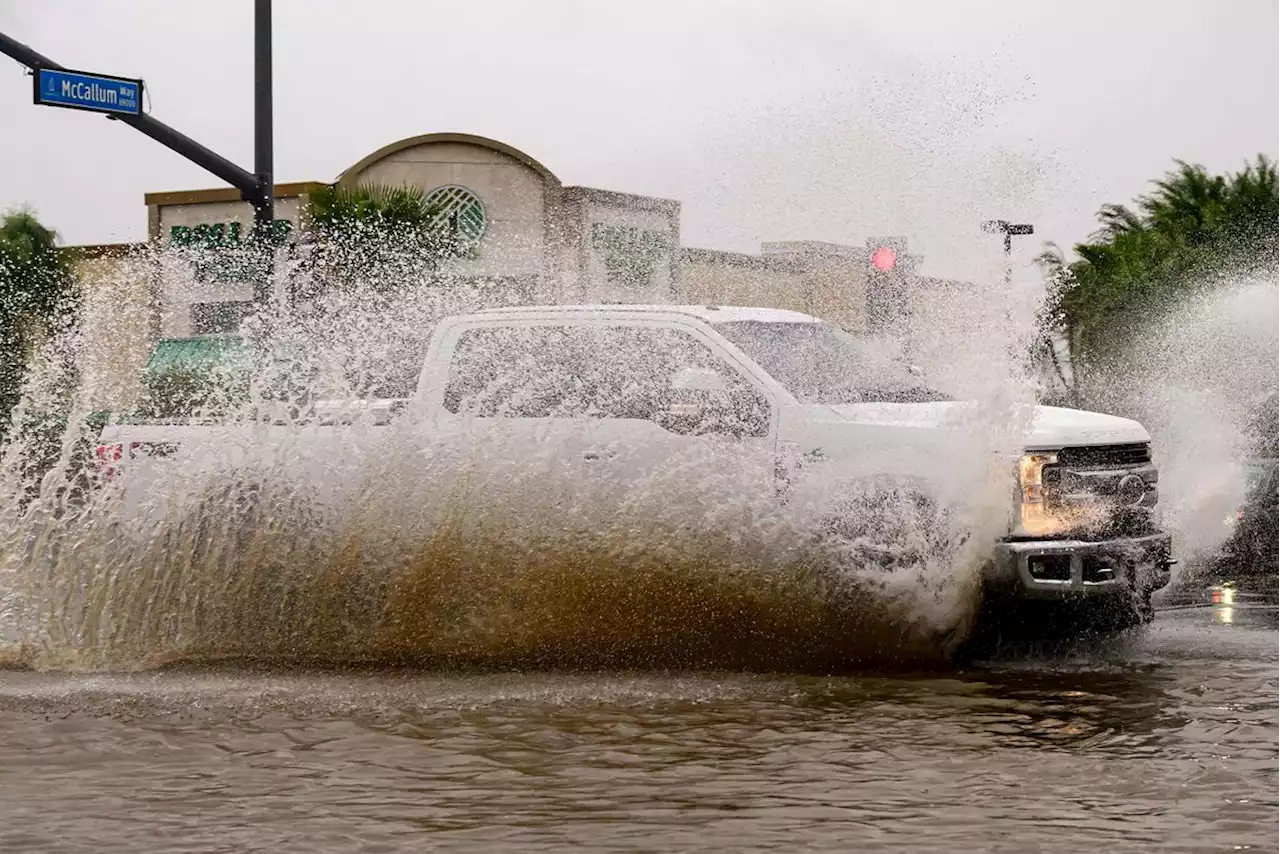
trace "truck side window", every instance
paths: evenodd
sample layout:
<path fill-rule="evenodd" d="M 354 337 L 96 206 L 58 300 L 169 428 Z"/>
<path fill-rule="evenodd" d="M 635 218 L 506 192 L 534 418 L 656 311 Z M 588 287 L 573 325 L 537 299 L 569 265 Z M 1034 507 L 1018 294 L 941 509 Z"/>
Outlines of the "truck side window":
<path fill-rule="evenodd" d="M 716 407 L 717 418 L 738 422 L 733 425 L 681 432 L 719 432 L 737 435 L 767 435 L 769 420 L 768 404 L 739 371 L 703 343 L 681 330 L 638 326 L 549 326 L 483 327 L 464 331 L 455 349 L 444 401 L 447 411 L 479 417 L 552 418 L 624 418 L 662 421 L 675 404 L 691 404 L 701 392 L 681 387 L 680 378 L 696 371 L 711 372 L 723 385 L 714 393 L 722 399 Z"/>

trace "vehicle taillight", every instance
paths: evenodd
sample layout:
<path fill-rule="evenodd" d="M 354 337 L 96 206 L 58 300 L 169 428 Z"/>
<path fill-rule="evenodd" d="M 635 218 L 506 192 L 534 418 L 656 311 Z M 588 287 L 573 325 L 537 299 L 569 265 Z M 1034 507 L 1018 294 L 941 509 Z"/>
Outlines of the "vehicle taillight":
<path fill-rule="evenodd" d="M 97 468 L 100 475 L 107 480 L 113 479 L 117 471 L 115 464 L 119 461 L 123 454 L 123 446 L 119 444 L 105 444 L 97 446 L 95 454 L 97 459 Z"/>

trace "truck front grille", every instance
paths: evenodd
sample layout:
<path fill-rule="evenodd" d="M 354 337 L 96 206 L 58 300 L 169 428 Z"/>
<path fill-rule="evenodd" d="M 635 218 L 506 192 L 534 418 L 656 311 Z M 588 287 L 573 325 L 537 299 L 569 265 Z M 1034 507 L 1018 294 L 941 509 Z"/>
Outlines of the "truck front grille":
<path fill-rule="evenodd" d="M 1045 468 L 1042 474 L 1046 504 L 1050 510 L 1069 514 L 1089 510 L 1084 516 L 1090 521 L 1074 533 L 1082 539 L 1095 539 L 1116 536 L 1141 536 L 1155 531 L 1154 509 L 1158 501 L 1158 472 L 1152 463 L 1149 443 L 1068 448 L 1058 453 L 1058 462 Z"/>
<path fill-rule="evenodd" d="M 1060 465 L 1069 468 L 1134 468 L 1148 465 L 1152 460 L 1150 443 L 1124 444 L 1066 448 L 1059 452 L 1058 456 Z"/>

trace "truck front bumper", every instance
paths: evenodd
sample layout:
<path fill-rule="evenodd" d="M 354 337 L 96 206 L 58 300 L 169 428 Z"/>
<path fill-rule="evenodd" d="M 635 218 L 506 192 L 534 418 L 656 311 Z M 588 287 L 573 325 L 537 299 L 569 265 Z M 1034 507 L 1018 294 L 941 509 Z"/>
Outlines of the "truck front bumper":
<path fill-rule="evenodd" d="M 1175 563 L 1171 558 L 1171 535 L 1162 533 L 1148 536 L 1095 541 L 1055 540 L 1031 541 L 1005 541 L 997 545 L 990 581 L 1026 598 L 1043 599 L 1069 599 L 1091 596 L 1115 595 L 1126 592 L 1146 595 L 1167 585 L 1170 579 L 1170 567 Z"/>

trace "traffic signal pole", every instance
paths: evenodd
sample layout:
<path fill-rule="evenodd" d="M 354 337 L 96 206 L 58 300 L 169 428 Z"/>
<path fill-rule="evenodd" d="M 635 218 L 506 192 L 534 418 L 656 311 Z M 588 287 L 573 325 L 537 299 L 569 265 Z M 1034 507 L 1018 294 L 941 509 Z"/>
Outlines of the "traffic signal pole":
<path fill-rule="evenodd" d="M 255 172 L 251 173 L 177 130 L 145 113 L 129 114 L 107 114 L 108 118 L 125 123 L 203 168 L 240 191 L 242 198 L 253 206 L 255 214 L 255 234 L 268 246 L 274 215 L 272 59 L 271 30 L 271 0 L 255 0 L 255 109 L 254 113 L 255 147 Z M 9 36 L 0 32 L 0 52 L 16 60 L 38 76 L 40 69 L 65 70 L 64 66 Z M 259 291 L 254 298 L 261 298 L 266 295 Z"/>
<path fill-rule="evenodd" d="M 883 333 L 901 332 L 909 322 L 911 307 L 910 284 L 920 259 L 907 254 L 907 241 L 905 237 L 882 237 L 868 239 L 865 248 L 867 292 L 867 313 L 868 329 Z"/>
<path fill-rule="evenodd" d="M 256 225 L 261 237 L 268 237 L 274 218 L 273 135 L 272 29 L 271 0 L 255 0 L 254 30 L 255 34 L 255 109 L 254 113 L 256 192 L 253 200 Z"/>
<path fill-rule="evenodd" d="M 263 272 L 254 280 L 254 301 L 264 306 L 274 289 L 275 265 L 272 251 L 271 232 L 274 219 L 273 138 L 272 29 L 271 0 L 255 0 L 254 15 L 255 99 L 254 104 L 255 166 L 256 190 L 251 200 L 255 213 L 255 229 L 258 245 L 266 255 L 263 261 Z"/>
<path fill-rule="evenodd" d="M 258 193 L 256 177 L 223 157 L 164 123 L 146 114 L 134 115 L 108 115 L 110 119 L 124 122 L 195 163 L 240 190 L 247 198 Z M 40 68 L 65 69 L 62 65 L 0 32 L 0 53 L 4 53 L 35 72 Z"/>

